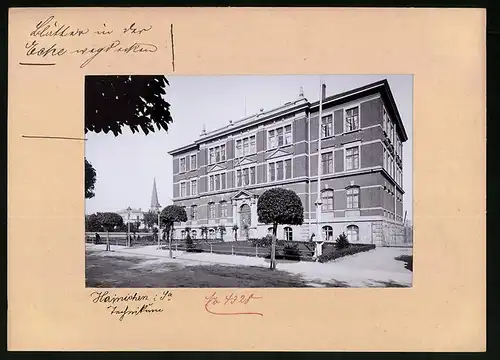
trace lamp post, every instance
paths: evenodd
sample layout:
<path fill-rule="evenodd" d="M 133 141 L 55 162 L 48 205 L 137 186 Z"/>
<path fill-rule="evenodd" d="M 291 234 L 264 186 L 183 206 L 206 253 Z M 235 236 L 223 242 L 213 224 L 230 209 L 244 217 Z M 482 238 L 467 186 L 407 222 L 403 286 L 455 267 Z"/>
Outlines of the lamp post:
<path fill-rule="evenodd" d="M 128 217 L 127 224 L 127 242 L 126 246 L 129 247 L 130 247 L 130 218 L 131 210 L 133 210 L 129 207 L 125 210 L 127 210 Z"/>
<path fill-rule="evenodd" d="M 160 249 L 160 243 L 161 239 L 160 234 L 161 228 L 160 221 L 161 207 L 157 207 L 158 219 L 158 234 L 157 232 L 158 240 L 158 249 Z"/>

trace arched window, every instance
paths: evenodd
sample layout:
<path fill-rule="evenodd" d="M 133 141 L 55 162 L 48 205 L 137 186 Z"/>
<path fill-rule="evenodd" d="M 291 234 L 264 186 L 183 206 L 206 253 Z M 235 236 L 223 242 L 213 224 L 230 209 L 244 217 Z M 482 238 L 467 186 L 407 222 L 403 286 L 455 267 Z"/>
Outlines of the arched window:
<path fill-rule="evenodd" d="M 211 202 L 213 203 L 209 203 L 209 218 L 211 219 L 215 219 L 216 217 L 216 212 L 215 203 Z"/>
<path fill-rule="evenodd" d="M 191 235 L 192 239 L 196 239 L 197 237 L 197 232 L 196 230 L 192 230 Z"/>
<path fill-rule="evenodd" d="M 323 232 L 323 240 L 326 241 L 332 241 L 333 239 L 333 229 L 332 227 L 327 225 L 322 228 Z"/>
<path fill-rule="evenodd" d="M 220 213 L 221 211 L 220 217 L 222 218 L 226 218 L 227 216 L 227 202 L 223 200 L 223 201 L 220 202 Z"/>
<path fill-rule="evenodd" d="M 215 231 L 214 229 L 210 229 L 209 232 L 209 238 L 211 239 L 215 239 Z"/>
<path fill-rule="evenodd" d="M 273 231 L 273 227 L 269 227 L 267 230 L 268 234 L 272 235 Z"/>
<path fill-rule="evenodd" d="M 321 192 L 322 205 L 322 210 L 325 211 L 332 211 L 333 209 L 333 201 L 334 191 L 331 189 L 326 189 Z"/>
<path fill-rule="evenodd" d="M 355 225 L 351 225 L 347 227 L 347 235 L 349 243 L 356 242 L 359 240 L 359 227 Z"/>
<path fill-rule="evenodd" d="M 185 239 L 186 237 L 186 232 L 187 231 L 183 230 L 181 232 L 181 239 Z"/>
<path fill-rule="evenodd" d="M 353 186 L 346 189 L 347 203 L 347 208 L 350 209 L 358 209 L 359 207 L 359 187 L 355 186 Z"/>
<path fill-rule="evenodd" d="M 285 227 L 284 230 L 285 240 L 288 241 L 292 241 L 293 239 L 293 233 L 292 228 L 288 227 Z"/>

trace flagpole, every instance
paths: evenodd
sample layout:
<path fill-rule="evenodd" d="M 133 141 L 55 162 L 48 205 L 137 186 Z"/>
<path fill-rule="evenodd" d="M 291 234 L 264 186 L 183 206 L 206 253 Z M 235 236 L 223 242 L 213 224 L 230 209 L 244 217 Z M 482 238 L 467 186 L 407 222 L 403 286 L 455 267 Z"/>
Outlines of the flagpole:
<path fill-rule="evenodd" d="M 318 134 L 318 158 L 317 181 L 317 189 L 316 212 L 317 227 L 316 244 L 316 256 L 320 256 L 322 253 L 322 244 L 321 217 L 321 167 L 321 146 L 322 124 L 322 113 L 323 97 L 323 93 L 322 89 L 323 85 L 322 79 L 320 78 L 319 104 Z"/>

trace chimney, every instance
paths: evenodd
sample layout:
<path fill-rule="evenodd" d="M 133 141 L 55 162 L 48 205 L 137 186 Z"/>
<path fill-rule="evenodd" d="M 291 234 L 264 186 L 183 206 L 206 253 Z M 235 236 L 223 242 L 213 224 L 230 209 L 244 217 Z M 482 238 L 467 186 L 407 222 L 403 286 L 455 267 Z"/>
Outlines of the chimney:
<path fill-rule="evenodd" d="M 322 100 L 325 100 L 326 96 L 326 84 L 322 84 Z"/>

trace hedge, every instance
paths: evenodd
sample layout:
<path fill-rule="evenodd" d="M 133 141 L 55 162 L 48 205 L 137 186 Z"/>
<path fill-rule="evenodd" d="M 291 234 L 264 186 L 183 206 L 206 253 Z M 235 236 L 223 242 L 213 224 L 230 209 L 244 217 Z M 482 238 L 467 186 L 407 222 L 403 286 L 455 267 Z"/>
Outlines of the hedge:
<path fill-rule="evenodd" d="M 372 244 L 352 244 L 348 247 L 343 249 L 335 249 L 334 251 L 323 254 L 318 257 L 318 261 L 322 263 L 337 259 L 338 258 L 350 255 L 353 255 L 357 253 L 364 252 L 372 250 L 376 248 L 376 246 Z"/>

